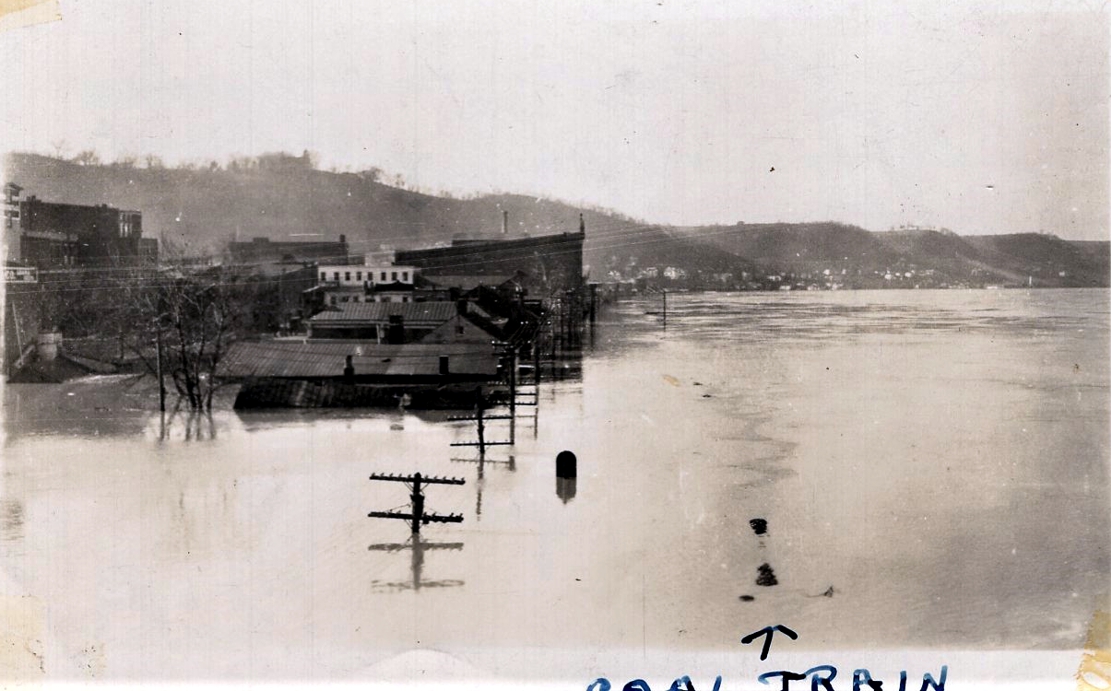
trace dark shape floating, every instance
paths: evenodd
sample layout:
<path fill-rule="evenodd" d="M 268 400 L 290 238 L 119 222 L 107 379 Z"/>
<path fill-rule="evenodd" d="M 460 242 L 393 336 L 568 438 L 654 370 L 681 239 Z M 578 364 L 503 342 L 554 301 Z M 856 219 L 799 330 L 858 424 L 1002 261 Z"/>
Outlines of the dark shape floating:
<path fill-rule="evenodd" d="M 766 519 L 760 518 L 754 518 L 749 521 L 749 526 L 753 529 L 756 535 L 764 535 L 767 531 L 767 523 Z"/>
<path fill-rule="evenodd" d="M 756 585 L 761 586 L 774 586 L 779 584 L 772 568 L 769 564 L 765 563 L 758 567 L 758 576 L 756 580 Z"/>

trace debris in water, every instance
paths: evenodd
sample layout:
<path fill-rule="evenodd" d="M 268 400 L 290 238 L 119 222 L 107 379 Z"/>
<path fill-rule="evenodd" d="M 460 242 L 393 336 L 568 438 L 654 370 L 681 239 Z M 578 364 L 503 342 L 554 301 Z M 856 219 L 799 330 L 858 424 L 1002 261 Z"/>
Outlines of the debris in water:
<path fill-rule="evenodd" d="M 754 518 L 749 521 L 750 526 L 754 531 L 756 535 L 764 535 L 767 531 L 767 523 L 766 519 L 760 518 Z"/>
<path fill-rule="evenodd" d="M 755 600 L 755 597 L 751 595 L 741 595 L 740 597 L 739 595 L 739 600 L 745 602 L 751 602 Z"/>
<path fill-rule="evenodd" d="M 776 577 L 772 568 L 769 564 L 765 563 L 758 567 L 758 576 L 756 580 L 756 585 L 761 586 L 774 586 L 778 584 Z"/>

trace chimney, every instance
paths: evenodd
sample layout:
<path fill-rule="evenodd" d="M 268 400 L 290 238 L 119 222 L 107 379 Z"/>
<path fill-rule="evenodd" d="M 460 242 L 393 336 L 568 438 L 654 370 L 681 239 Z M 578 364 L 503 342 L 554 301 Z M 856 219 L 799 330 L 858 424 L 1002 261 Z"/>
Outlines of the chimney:
<path fill-rule="evenodd" d="M 580 213 L 580 224 L 579 228 L 580 234 L 585 234 L 585 223 L 584 218 L 582 213 Z"/>
<path fill-rule="evenodd" d="M 504 235 L 508 234 L 508 210 L 502 210 L 502 234 Z"/>
<path fill-rule="evenodd" d="M 439 358 L 439 375 L 446 375 L 450 373 L 449 362 L 449 356 L 441 355 Z"/>

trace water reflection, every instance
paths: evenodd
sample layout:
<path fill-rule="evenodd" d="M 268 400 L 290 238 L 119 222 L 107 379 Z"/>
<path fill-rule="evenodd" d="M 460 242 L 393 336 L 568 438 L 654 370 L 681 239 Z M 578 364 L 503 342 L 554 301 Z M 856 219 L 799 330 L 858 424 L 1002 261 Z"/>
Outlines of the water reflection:
<path fill-rule="evenodd" d="M 435 551 L 440 550 L 459 551 L 463 550 L 464 542 L 425 542 L 419 533 L 412 533 L 409 539 L 402 543 L 380 543 L 368 545 L 368 551 L 399 552 L 409 549 L 411 557 L 410 564 L 411 578 L 410 582 L 394 582 L 380 581 L 376 579 L 371 581 L 372 587 L 379 589 L 398 590 L 411 590 L 418 591 L 424 588 L 433 588 L 456 587 L 464 585 L 464 581 L 458 579 L 424 580 L 422 574 L 425 551 Z"/>
<path fill-rule="evenodd" d="M 183 676 L 230 668 L 250 650 L 278 676 L 313 674 L 324 650 L 345 661 L 354 645 L 371 657 L 400 645 L 398 631 L 415 622 L 409 592 L 435 587 L 436 616 L 422 618 L 413 639 L 448 651 L 516 646 L 604 649 L 624 644 L 632 624 L 649 647 L 686 650 L 715 648 L 736 635 L 737 617 L 796 611 L 810 622 L 810 640 L 858 645 L 1071 646 L 1083 644 L 1082 624 L 1107 597 L 1108 472 L 1107 297 L 1052 291 L 1031 295 L 912 295 L 797 296 L 675 296 L 666 336 L 640 303 L 620 303 L 600 328 L 581 381 L 549 381 L 546 360 L 539 395 L 546 427 L 516 438 L 520 467 L 505 451 L 451 462 L 450 443 L 472 437 L 473 423 L 446 424 L 451 412 L 345 409 L 231 411 L 230 400 L 213 416 L 158 416 L 156 395 L 128 403 L 125 384 L 12 385 L 5 390 L 4 482 L 0 496 L 0 550 L 6 567 L 55 610 L 59 628 L 109 642 L 114 675 L 143 675 L 156 667 Z M 442 491 L 433 498 L 436 510 L 481 516 L 448 532 L 411 536 L 393 520 L 366 526 L 367 474 L 395 470 L 461 475 L 459 462 L 475 464 L 476 493 Z M 567 445 L 593 463 L 580 501 L 574 479 L 557 480 L 553 502 L 551 455 Z M 369 503 L 384 508 L 403 501 L 388 485 Z M 870 610 L 850 631 L 837 623 L 858 613 L 863 602 Z M 753 516 L 775 528 L 766 548 Z M 633 500 L 636 512 L 613 509 Z"/>
<path fill-rule="evenodd" d="M 564 478 L 556 477 L 556 493 L 565 505 L 569 502 L 576 496 L 577 478 L 573 477 L 569 478 Z"/>
<path fill-rule="evenodd" d="M 0 537 L 5 541 L 13 541 L 21 539 L 23 535 L 24 509 L 21 501 L 6 498 L 0 501 Z"/>
<path fill-rule="evenodd" d="M 482 512 L 482 507 L 483 491 L 485 487 L 485 466 L 488 464 L 497 466 L 501 466 L 513 473 L 516 469 L 515 455 L 510 455 L 507 460 L 497 460 L 485 458 L 485 453 L 480 451 L 478 458 L 452 458 L 450 461 L 460 463 L 472 463 L 476 465 L 477 473 L 475 485 L 476 489 L 476 506 L 475 508 L 476 520 L 481 520 Z"/>

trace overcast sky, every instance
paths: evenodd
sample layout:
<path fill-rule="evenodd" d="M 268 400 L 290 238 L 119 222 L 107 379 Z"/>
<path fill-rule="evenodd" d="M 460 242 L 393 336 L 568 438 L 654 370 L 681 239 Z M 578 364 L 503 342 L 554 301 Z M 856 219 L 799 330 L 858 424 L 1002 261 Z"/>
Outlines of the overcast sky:
<path fill-rule="evenodd" d="M 52 153 L 63 141 L 67 155 L 92 147 L 104 158 L 155 153 L 170 163 L 280 150 L 318 152 L 323 167 L 384 168 L 423 188 L 467 192 L 499 189 L 603 205 L 646 220 L 677 224 L 837 220 L 879 231 L 904 222 L 947 226 L 961 233 L 1047 231 L 1072 239 L 1108 239 L 1108 18 L 1095 3 L 1029 3 L 1054 11 L 1017 12 L 1018 2 L 902 5 L 898 10 L 881 1 L 833 6 L 824 2 L 607 2 L 306 1 L 61 0 L 63 20 L 0 34 L 0 64 L 4 64 L 0 117 L 4 149 Z"/>

